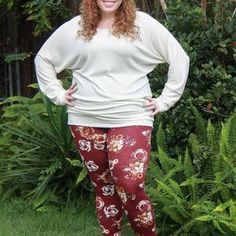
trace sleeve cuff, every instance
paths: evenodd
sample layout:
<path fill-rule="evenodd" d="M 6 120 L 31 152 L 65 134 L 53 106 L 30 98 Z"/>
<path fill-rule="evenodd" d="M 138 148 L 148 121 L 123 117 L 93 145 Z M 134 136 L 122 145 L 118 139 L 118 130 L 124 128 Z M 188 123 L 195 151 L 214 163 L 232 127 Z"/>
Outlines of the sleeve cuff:
<path fill-rule="evenodd" d="M 55 105 L 63 105 L 61 106 L 66 105 L 65 99 L 66 91 L 67 90 L 63 90 L 58 97 L 57 104 Z"/>
<path fill-rule="evenodd" d="M 163 112 L 168 110 L 168 109 L 163 102 L 162 102 L 160 97 L 156 98 L 155 99 L 155 104 L 157 105 L 158 109 L 159 112 Z"/>

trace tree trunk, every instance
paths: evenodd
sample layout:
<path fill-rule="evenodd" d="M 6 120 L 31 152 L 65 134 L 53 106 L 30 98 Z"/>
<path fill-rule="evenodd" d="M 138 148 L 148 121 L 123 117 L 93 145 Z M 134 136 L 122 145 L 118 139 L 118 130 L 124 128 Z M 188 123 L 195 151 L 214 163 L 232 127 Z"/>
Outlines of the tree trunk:
<path fill-rule="evenodd" d="M 164 13 L 168 12 L 167 11 L 167 4 L 165 0 L 160 0 L 161 6 L 163 10 Z"/>
<path fill-rule="evenodd" d="M 207 1 L 205 0 L 201 0 L 201 7 L 204 14 L 205 21 L 206 23 L 207 18 L 206 14 L 207 8 Z"/>

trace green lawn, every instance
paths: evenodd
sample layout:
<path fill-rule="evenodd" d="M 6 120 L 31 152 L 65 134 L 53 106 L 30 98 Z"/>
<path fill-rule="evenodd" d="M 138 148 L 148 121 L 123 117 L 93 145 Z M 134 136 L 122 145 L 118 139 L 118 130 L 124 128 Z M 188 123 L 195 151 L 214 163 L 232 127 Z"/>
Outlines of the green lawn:
<path fill-rule="evenodd" d="M 43 212 L 36 212 L 31 209 L 25 202 L 19 199 L 13 199 L 10 201 L 4 201 L 0 200 L 0 236 L 81 236 L 102 236 L 101 231 L 98 224 L 95 213 L 95 209 L 92 203 L 87 203 L 86 205 L 74 206 L 68 206 L 60 210 L 51 208 L 50 210 Z M 123 222 L 123 231 L 122 236 L 133 236 L 132 230 L 125 219 Z"/>

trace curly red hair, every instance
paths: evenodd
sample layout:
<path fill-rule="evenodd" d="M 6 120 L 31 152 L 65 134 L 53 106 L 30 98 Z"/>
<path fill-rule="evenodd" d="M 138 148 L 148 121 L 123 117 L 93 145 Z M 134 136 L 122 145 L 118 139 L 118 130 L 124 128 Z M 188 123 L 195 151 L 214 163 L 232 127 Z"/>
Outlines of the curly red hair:
<path fill-rule="evenodd" d="M 123 0 L 120 6 L 117 10 L 115 14 L 115 19 L 114 23 L 112 27 L 112 35 L 119 37 L 123 35 L 132 39 L 136 39 L 139 35 L 138 30 L 138 26 L 135 25 L 136 11 L 136 5 L 134 0 Z M 96 33 L 96 29 L 98 25 L 102 18 L 100 10 L 96 0 L 83 0 L 80 5 L 80 12 L 81 18 L 80 25 L 83 27 L 78 31 L 79 35 L 82 35 L 84 39 L 88 41 L 91 40 Z"/>

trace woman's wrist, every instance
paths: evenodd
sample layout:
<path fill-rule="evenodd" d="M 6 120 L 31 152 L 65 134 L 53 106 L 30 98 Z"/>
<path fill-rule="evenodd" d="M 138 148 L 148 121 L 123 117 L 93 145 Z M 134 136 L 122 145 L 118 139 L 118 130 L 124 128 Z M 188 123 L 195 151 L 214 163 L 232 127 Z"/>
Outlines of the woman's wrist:
<path fill-rule="evenodd" d="M 161 101 L 160 97 L 156 97 L 158 98 L 154 98 L 154 102 L 155 106 L 158 111 L 158 112 L 162 112 L 166 111 L 165 106 L 164 106 L 162 101 Z"/>

